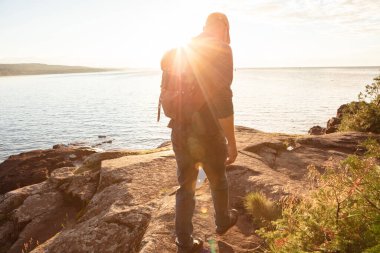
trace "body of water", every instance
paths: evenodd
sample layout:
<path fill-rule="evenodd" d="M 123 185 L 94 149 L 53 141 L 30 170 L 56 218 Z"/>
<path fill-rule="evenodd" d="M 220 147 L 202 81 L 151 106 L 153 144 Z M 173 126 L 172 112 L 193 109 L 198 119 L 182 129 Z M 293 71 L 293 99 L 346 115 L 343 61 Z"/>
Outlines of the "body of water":
<path fill-rule="evenodd" d="M 161 122 L 157 123 L 157 105 L 160 88 L 161 71 L 140 70 L 136 71 L 51 75 L 4 77 L 0 78 L 0 162 L 10 155 L 30 150 L 49 148 L 56 143 L 93 143 L 102 142 L 97 136 L 106 136 L 114 141 L 103 148 L 125 148 L 132 149 L 153 148 L 170 138 L 170 129 L 166 128 L 168 120 L 163 116 Z M 327 120 L 336 114 L 337 108 L 342 104 L 356 99 L 359 92 L 364 90 L 365 85 L 371 83 L 373 78 L 380 74 L 380 67 L 373 68 L 288 68 L 266 69 L 238 69 L 235 73 L 232 89 L 234 93 L 235 123 L 269 132 L 306 133 L 311 126 L 318 125 L 325 126 Z"/>

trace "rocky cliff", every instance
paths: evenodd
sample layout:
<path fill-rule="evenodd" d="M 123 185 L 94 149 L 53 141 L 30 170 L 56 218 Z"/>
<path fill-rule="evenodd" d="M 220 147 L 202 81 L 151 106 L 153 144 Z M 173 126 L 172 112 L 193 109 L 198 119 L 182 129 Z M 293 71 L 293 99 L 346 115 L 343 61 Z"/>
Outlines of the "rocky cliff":
<path fill-rule="evenodd" d="M 43 154 L 51 151 L 37 152 L 35 157 L 30 153 L 31 171 L 38 170 L 38 164 L 46 167 L 45 176 L 40 178 L 38 183 L 32 180 L 23 184 L 22 188 L 3 187 L 4 191 L 12 189 L 0 196 L 0 252 L 68 252 L 137 252 L 142 253 L 165 252 L 175 252 L 174 237 L 174 216 L 175 192 L 177 188 L 175 159 L 170 144 L 153 150 L 139 151 L 121 151 L 86 154 L 80 162 L 59 166 L 55 163 L 45 163 L 46 158 Z M 215 246 L 222 253 L 237 252 L 255 252 L 261 248 L 262 241 L 255 233 L 250 217 L 244 211 L 242 199 L 248 192 L 259 191 L 276 200 L 289 194 L 302 194 L 305 189 L 307 166 L 312 163 L 320 170 L 331 163 L 338 161 L 350 154 L 363 152 L 357 144 L 368 138 L 370 134 L 360 133 L 337 133 L 319 136 L 301 136 L 281 134 L 269 134 L 238 126 L 236 135 L 239 153 L 236 163 L 228 167 L 231 206 L 237 208 L 240 213 L 238 224 L 223 236 L 217 236 L 214 231 L 213 209 L 209 186 L 206 180 L 196 191 L 197 202 L 194 217 L 194 234 L 206 240 L 205 248 L 209 250 Z M 1 165 L 0 176 L 10 181 L 11 175 L 20 170 L 26 173 L 27 164 L 20 165 L 15 157 L 11 157 L 12 163 L 8 160 Z M 55 152 L 63 152 L 59 146 Z M 376 138 L 380 139 L 379 135 L 370 135 Z"/>

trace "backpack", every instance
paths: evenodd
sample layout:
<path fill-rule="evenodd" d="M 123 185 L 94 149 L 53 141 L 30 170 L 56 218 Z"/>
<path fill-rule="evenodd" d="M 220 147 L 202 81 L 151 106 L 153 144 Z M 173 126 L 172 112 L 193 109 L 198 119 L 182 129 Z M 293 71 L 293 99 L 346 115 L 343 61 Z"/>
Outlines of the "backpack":
<path fill-rule="evenodd" d="M 194 73 L 195 64 L 192 64 L 185 49 L 181 48 L 176 48 L 168 51 L 163 57 L 161 61 L 162 78 L 161 85 L 161 90 L 159 100 L 157 121 L 161 120 L 160 119 L 161 106 L 166 117 L 182 124 L 191 122 L 193 114 L 199 110 L 206 103 L 200 86 Z"/>

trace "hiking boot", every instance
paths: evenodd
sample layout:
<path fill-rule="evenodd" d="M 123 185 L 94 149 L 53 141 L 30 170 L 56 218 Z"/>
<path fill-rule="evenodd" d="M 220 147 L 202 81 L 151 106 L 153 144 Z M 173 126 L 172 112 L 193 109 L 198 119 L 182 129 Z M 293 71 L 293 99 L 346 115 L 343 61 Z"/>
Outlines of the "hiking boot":
<path fill-rule="evenodd" d="M 203 248 L 203 241 L 200 239 L 193 239 L 193 242 L 192 246 L 186 247 L 181 246 L 176 242 L 177 248 L 178 246 L 177 253 L 200 253 L 200 252 Z"/>
<path fill-rule="evenodd" d="M 237 223 L 238 217 L 238 211 L 235 209 L 231 209 L 229 212 L 229 224 L 227 226 L 223 227 L 218 227 L 216 228 L 216 232 L 218 235 L 222 235 L 224 234 L 232 227 Z"/>

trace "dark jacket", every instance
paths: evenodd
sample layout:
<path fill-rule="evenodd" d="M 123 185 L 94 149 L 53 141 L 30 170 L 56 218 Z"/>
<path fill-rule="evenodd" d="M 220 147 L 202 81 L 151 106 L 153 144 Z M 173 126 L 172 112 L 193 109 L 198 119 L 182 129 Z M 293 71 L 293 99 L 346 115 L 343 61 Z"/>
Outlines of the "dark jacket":
<path fill-rule="evenodd" d="M 194 113 L 191 124 L 183 125 L 178 124 L 174 121 L 170 122 L 169 127 L 173 128 L 173 130 L 184 129 L 188 132 L 198 135 L 207 135 L 220 134 L 221 130 L 219 124 L 218 119 L 229 117 L 233 114 L 232 92 L 231 87 L 233 76 L 233 64 L 232 51 L 229 45 L 210 36 L 205 33 L 203 33 L 193 39 L 185 49 L 189 62 L 203 94 L 206 103 L 202 107 L 198 112 Z"/>

